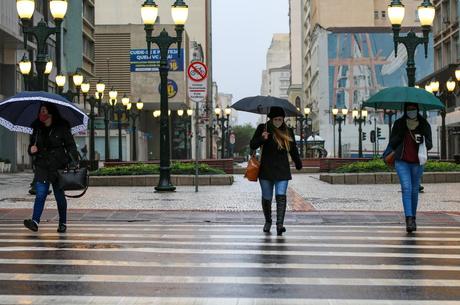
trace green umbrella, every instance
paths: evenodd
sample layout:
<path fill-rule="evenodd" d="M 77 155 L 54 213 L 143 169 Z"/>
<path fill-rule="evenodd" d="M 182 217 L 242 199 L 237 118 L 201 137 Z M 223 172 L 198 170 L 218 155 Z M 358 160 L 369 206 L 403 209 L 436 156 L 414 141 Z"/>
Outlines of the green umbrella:
<path fill-rule="evenodd" d="M 380 91 L 363 103 L 363 107 L 372 107 L 377 109 L 404 110 L 404 103 L 414 103 L 419 104 L 420 110 L 441 110 L 445 108 L 444 104 L 436 97 L 432 94 L 423 89 L 411 87 L 390 87 Z"/>

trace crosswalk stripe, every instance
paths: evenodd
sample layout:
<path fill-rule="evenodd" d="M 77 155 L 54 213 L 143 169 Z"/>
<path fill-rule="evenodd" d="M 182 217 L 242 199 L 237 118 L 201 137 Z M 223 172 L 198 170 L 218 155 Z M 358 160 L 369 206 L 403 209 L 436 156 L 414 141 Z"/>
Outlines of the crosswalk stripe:
<path fill-rule="evenodd" d="M 146 239 L 142 240 L 120 240 L 110 239 L 98 240 L 62 239 L 34 239 L 30 240 L 24 239 L 0 239 L 0 244 L 5 243 L 46 243 L 69 244 L 136 244 L 173 245 L 196 245 L 219 246 L 253 246 L 276 247 L 280 247 L 280 245 L 275 243 L 261 242 L 215 242 L 209 241 L 205 242 L 199 241 L 179 241 L 157 240 L 150 240 Z M 345 243 L 288 243 L 282 243 L 282 247 L 303 247 L 322 248 L 326 247 L 343 248 L 375 248 L 412 249 L 426 249 L 439 250 L 441 246 L 435 245 L 397 245 L 389 244 L 367 243 Z M 441 249 L 460 249 L 460 245 L 456 246 L 443 245 Z"/>
<path fill-rule="evenodd" d="M 355 236 L 333 235 L 286 235 L 282 237 L 273 236 L 274 239 L 305 240 L 356 240 L 379 241 L 430 241 L 434 242 L 443 241 L 447 241 L 460 242 L 460 237 L 420 237 L 415 235 L 409 236 L 401 234 L 401 236 L 375 236 L 371 235 L 367 236 Z M 130 234 L 94 233 L 73 233 L 69 232 L 64 236 L 69 237 L 94 237 L 115 238 L 119 237 L 134 238 L 173 238 L 190 239 L 203 238 L 205 237 L 209 239 L 256 239 L 265 238 L 265 236 L 260 234 L 258 235 L 230 235 L 204 234 L 198 235 L 193 232 L 188 232 L 188 234 L 146 234 L 142 233 Z M 63 236 L 58 233 L 32 233 L 28 232 L 18 233 L 5 233 L 1 232 L 0 236 L 13 237 L 11 236 L 22 237 L 38 236 L 43 237 L 56 237 Z"/>
<path fill-rule="evenodd" d="M 114 222 L 94 223 L 72 222 L 70 227 L 87 227 L 91 228 L 102 227 L 104 228 L 114 226 L 112 227 L 135 228 L 140 228 L 157 227 L 164 228 L 170 225 L 174 227 L 173 229 L 178 227 L 185 228 L 189 227 L 210 228 L 218 227 L 221 228 L 227 227 L 231 229 L 234 228 L 261 228 L 261 224 L 227 224 L 201 223 L 179 224 L 173 223 L 159 224 L 148 222 L 136 223 Z M 391 229 L 389 230 L 397 229 L 401 230 L 404 225 L 376 225 L 372 224 L 366 225 L 330 225 L 324 224 L 320 225 L 294 224 L 289 224 L 289 228 L 307 228 L 319 230 L 338 229 L 366 229 L 373 231 L 376 229 Z M 441 225 L 435 226 L 431 225 L 423 226 L 422 224 L 421 228 L 439 230 L 460 230 L 460 226 L 449 226 Z M 0 223 L 0 228 L 4 227 L 9 228 L 14 227 L 23 228 L 22 223 L 15 222 L 13 223 Z M 41 223 L 39 227 L 47 227 L 56 228 L 57 224 L 55 223 Z"/>
<path fill-rule="evenodd" d="M 192 249 L 170 248 L 129 248 L 125 247 L 121 248 L 69 248 L 61 247 L 57 248 L 53 247 L 27 247 L 19 246 L 17 247 L 0 247 L 0 252 L 9 252 L 40 251 L 44 252 L 49 251 L 65 251 L 69 252 L 73 251 L 77 252 L 81 252 L 85 251 L 90 252 L 130 252 L 153 253 L 182 254 L 191 254 L 222 255 L 267 255 L 290 256 L 317 256 L 340 257 L 354 257 L 395 258 L 422 258 L 445 259 L 460 259 L 460 255 L 452 254 L 430 254 L 408 253 L 394 253 L 372 252 L 335 252 L 329 251 L 325 252 L 321 251 L 293 251 L 287 250 L 281 251 L 259 250 L 224 250 Z"/>
<path fill-rule="evenodd" d="M 166 262 L 144 261 L 140 262 L 132 261 L 107 260 L 61 259 L 0 259 L 0 265 L 10 265 L 14 264 L 27 265 L 49 265 L 72 266 L 102 266 L 141 267 L 158 267 L 181 268 L 244 268 L 277 269 L 281 268 L 286 269 L 296 269 L 341 270 L 395 270 L 418 271 L 460 271 L 460 266 L 418 265 L 405 265 L 385 264 L 375 265 L 353 264 L 342 264 L 338 263 L 330 264 L 305 264 L 283 263 L 246 263 L 242 262 L 234 263 L 222 262 L 216 263 Z"/>
<path fill-rule="evenodd" d="M 27 295 L 22 296 L 0 295 L 0 305 L 23 304 L 34 305 L 41 304 L 56 304 L 57 299 L 62 304 L 84 305 L 95 304 L 151 305 L 211 305 L 215 304 L 222 305 L 316 305 L 458 305 L 459 301 L 429 300 L 431 301 L 417 300 L 370 300 L 350 299 L 346 300 L 340 299 L 310 299 L 276 298 L 276 300 L 266 298 L 221 298 L 169 297 L 119 297 L 97 296 L 72 296 L 50 295 L 45 296 Z"/>
<path fill-rule="evenodd" d="M 24 273 L 0 273 L 0 281 L 45 281 L 68 282 L 107 282 L 130 283 L 160 283 L 183 284 L 191 284 L 195 283 L 200 284 L 206 283 L 221 284 L 261 284 L 284 285 L 324 285 L 347 286 L 406 286 L 423 287 L 427 286 L 460 287 L 460 280 L 410 279 L 398 280 L 400 279 L 392 279 L 370 278 L 365 279 L 349 278 L 316 278 L 274 277 L 254 277 L 196 276 L 169 276 L 165 275 L 159 276 L 120 275 L 64 274 L 46 274 Z"/>
<path fill-rule="evenodd" d="M 292 228 L 289 225 L 289 233 L 347 233 L 363 233 L 382 234 L 401 234 L 405 232 L 402 226 L 398 229 L 390 230 L 354 229 L 349 229 L 345 230 L 336 228 L 336 229 L 319 230 L 311 229 Z M 110 228 L 88 227 L 76 227 L 70 225 L 72 232 L 89 231 L 102 231 L 106 232 L 115 231 L 128 232 L 132 231 L 145 233 L 150 232 L 184 232 L 187 228 L 162 228 L 158 227 L 150 228 L 138 228 L 134 227 L 130 228 Z M 198 227 L 193 229 L 194 232 L 232 232 L 253 233 L 261 231 L 262 226 L 261 225 L 257 227 L 243 228 L 202 228 Z M 460 235 L 460 227 L 458 231 L 448 230 L 426 230 L 422 227 L 420 231 L 424 234 Z M 0 230 L 4 232 L 12 231 L 15 232 L 23 230 L 23 226 L 1 228 Z M 40 232 L 52 232 L 56 230 L 55 226 L 52 227 L 48 226 L 44 227 L 40 226 Z"/>

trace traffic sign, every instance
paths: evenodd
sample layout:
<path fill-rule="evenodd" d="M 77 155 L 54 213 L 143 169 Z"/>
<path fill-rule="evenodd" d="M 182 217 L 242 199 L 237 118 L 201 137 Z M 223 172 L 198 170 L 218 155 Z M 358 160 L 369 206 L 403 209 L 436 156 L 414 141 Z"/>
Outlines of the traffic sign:
<path fill-rule="evenodd" d="M 187 70 L 190 81 L 199 82 L 206 80 L 208 72 L 207 71 L 207 66 L 203 63 L 198 61 L 197 62 L 193 62 L 188 66 L 188 70 Z"/>
<path fill-rule="evenodd" d="M 207 67 L 204 63 L 196 61 L 198 62 L 193 62 L 189 65 L 187 70 L 188 74 L 188 95 L 191 100 L 195 102 L 200 102 L 204 101 L 207 95 Z"/>
<path fill-rule="evenodd" d="M 195 102 L 200 102 L 204 101 L 207 95 L 207 81 L 196 82 L 190 81 L 188 83 L 188 95 L 191 100 Z"/>

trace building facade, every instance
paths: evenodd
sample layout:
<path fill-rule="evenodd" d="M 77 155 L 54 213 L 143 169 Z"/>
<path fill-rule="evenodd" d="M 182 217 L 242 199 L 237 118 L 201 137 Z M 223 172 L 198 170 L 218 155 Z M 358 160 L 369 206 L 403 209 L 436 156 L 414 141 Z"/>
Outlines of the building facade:
<path fill-rule="evenodd" d="M 304 0 L 302 20 L 303 24 L 302 35 L 303 39 L 302 52 L 302 93 L 300 97 L 306 104 L 311 106 L 312 132 L 324 138 L 328 156 L 337 156 L 338 129 L 333 120 L 332 108 L 345 108 L 350 111 L 341 132 L 343 157 L 358 156 L 359 134 L 351 116 L 351 110 L 360 108 L 362 103 L 373 94 L 386 87 L 407 84 L 406 67 L 407 52 L 401 44 L 398 49 L 398 58 L 394 54 L 393 36 L 386 11 L 388 4 L 384 1 L 355 0 L 346 2 L 329 0 Z M 367 140 L 363 142 L 364 155 L 369 156 L 384 149 L 389 136 L 388 117 L 381 112 L 372 110 L 363 129 L 367 136 Z M 402 34 L 410 28 L 420 33 L 419 23 L 416 15 L 416 9 L 420 1 L 404 1 L 406 13 Z M 417 79 L 422 78 L 433 71 L 433 53 L 430 51 L 426 60 L 421 46 L 416 55 Z M 369 133 L 380 128 L 382 137 L 378 144 L 370 143 Z M 437 144 L 433 151 L 437 152 Z"/>
<path fill-rule="evenodd" d="M 178 152 L 183 150 L 174 146 L 179 137 L 184 139 L 186 134 L 195 134 L 195 121 L 196 107 L 189 103 L 187 95 L 186 70 L 191 60 L 200 60 L 208 65 L 208 89 L 212 89 L 211 16 L 211 0 L 199 0 L 189 4 L 189 17 L 185 25 L 184 35 L 188 38 L 182 43 L 183 55 L 180 59 L 187 57 L 185 62 L 180 62 L 180 70 L 170 71 L 170 75 L 180 75 L 181 81 L 171 85 L 177 91 L 170 103 L 170 109 L 178 111 L 179 106 L 185 109 L 191 106 L 195 112 L 191 122 L 182 124 L 182 118 L 175 119 L 172 111 L 172 131 L 176 132 L 174 121 L 177 121 L 179 125 L 187 125 L 183 133 L 176 135 L 171 135 L 171 155 L 173 159 L 182 159 L 195 156 L 195 144 L 186 145 L 188 152 Z M 99 29 L 108 26 L 116 26 L 139 25 L 143 32 L 140 10 L 144 0 L 138 0 L 130 2 L 122 0 L 97 0 L 96 5 L 96 53 L 99 52 Z M 199 135 L 205 139 L 201 142 L 199 154 L 202 159 L 211 153 L 210 146 L 207 142 L 210 137 L 210 127 L 212 116 L 212 99 L 210 93 L 204 103 L 199 105 Z M 147 108 L 151 106 L 159 110 L 159 99 L 153 98 L 157 93 L 155 85 L 160 83 L 159 73 L 150 73 L 138 71 L 127 70 L 123 71 L 119 70 L 119 76 L 113 75 L 112 80 L 116 77 L 130 78 L 122 74 L 143 75 L 149 74 L 149 80 L 142 83 L 143 88 L 138 91 L 144 93 L 143 101 L 151 100 Z M 175 37 L 174 24 L 171 15 L 171 7 L 169 3 L 159 4 L 159 15 L 155 27 L 155 35 L 164 27 L 171 29 L 170 35 Z M 158 140 L 159 134 L 159 128 L 146 125 L 144 131 L 147 135 L 148 141 Z M 159 159 L 159 145 L 149 144 L 152 149 L 148 149 L 147 159 Z M 131 85 L 125 82 L 120 90 L 124 90 L 131 95 L 135 95 L 133 85 L 138 83 L 135 77 L 131 77 Z M 139 39 L 139 48 L 146 49 L 145 31 Z M 105 68 L 99 68 L 99 61 L 103 60 L 102 56 L 100 60 L 96 60 L 97 72 Z M 150 116 L 146 115 L 145 119 L 154 120 L 150 112 Z M 182 100 L 177 105 L 174 100 Z M 102 67 L 107 65 L 101 62 Z M 115 69 L 116 65 L 110 65 Z M 181 143 L 177 145 L 184 147 Z M 174 49 L 173 45 L 170 50 Z"/>

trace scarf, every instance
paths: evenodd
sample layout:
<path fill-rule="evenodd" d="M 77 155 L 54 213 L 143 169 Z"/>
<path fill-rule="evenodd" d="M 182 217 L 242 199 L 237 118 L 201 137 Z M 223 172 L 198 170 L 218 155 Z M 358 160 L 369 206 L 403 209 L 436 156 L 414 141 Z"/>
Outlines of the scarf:
<path fill-rule="evenodd" d="M 416 129 L 419 125 L 419 122 L 417 118 L 413 119 L 406 118 L 406 124 L 409 130 L 412 131 Z"/>

